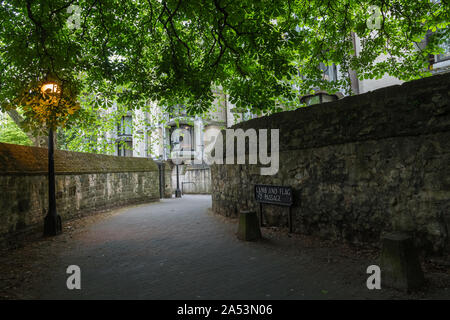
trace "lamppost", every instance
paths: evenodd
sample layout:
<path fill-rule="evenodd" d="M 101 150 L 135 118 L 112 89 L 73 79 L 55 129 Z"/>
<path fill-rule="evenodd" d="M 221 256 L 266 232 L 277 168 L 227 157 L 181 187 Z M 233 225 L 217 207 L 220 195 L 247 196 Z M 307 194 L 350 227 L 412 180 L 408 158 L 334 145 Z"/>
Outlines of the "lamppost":
<path fill-rule="evenodd" d="M 57 214 L 56 207 L 55 184 L 54 156 L 54 146 L 53 131 L 52 124 L 49 125 L 48 148 L 48 191 L 49 209 L 47 214 L 44 220 L 44 236 L 54 236 L 60 234 L 62 231 L 61 217 Z M 60 93 L 57 83 L 48 82 L 43 85 L 41 89 L 44 94 L 55 95 Z"/>
<path fill-rule="evenodd" d="M 180 198 L 182 197 L 182 193 L 179 186 L 179 164 L 183 163 L 182 162 L 182 158 L 180 155 L 180 151 L 175 151 L 177 152 L 174 152 L 175 157 L 172 157 L 172 160 L 176 166 L 176 184 L 175 196 L 176 198 Z M 182 153 L 182 148 L 181 151 Z M 182 140 L 182 137 L 181 138 Z M 179 145 L 178 146 L 179 148 Z"/>
<path fill-rule="evenodd" d="M 327 102 L 335 101 L 339 99 L 338 95 L 334 94 L 328 94 L 327 92 L 323 91 L 318 91 L 317 93 L 309 95 L 304 96 L 300 98 L 300 102 L 305 104 L 309 106 L 311 105 L 324 103 Z"/>
<path fill-rule="evenodd" d="M 177 174 L 176 178 L 177 184 L 175 192 L 175 197 L 177 198 L 181 198 L 182 194 L 181 195 L 181 191 L 179 187 L 179 165 L 177 162 L 176 167 L 176 176 Z"/>
<path fill-rule="evenodd" d="M 172 132 L 171 137 L 173 148 L 171 153 L 171 157 L 172 161 L 176 166 L 176 184 L 177 182 L 175 193 L 176 198 L 182 198 L 182 192 L 180 189 L 179 165 L 183 163 L 184 157 L 184 153 L 183 153 L 185 145 L 183 143 L 184 139 L 183 136 L 187 136 L 188 140 L 187 146 L 191 144 L 190 132 L 186 132 L 180 133 L 180 131 L 186 131 L 188 127 L 187 126 L 183 129 L 177 129 Z"/>

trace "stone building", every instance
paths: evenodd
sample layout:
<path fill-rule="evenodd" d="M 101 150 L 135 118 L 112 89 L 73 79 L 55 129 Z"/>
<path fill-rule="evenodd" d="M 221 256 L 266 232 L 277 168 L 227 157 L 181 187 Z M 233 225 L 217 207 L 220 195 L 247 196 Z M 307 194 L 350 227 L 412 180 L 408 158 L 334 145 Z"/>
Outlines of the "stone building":
<path fill-rule="evenodd" d="M 382 88 L 394 85 L 399 85 L 404 82 L 395 77 L 385 75 L 380 79 L 364 79 L 360 80 L 355 72 L 350 72 L 352 90 L 354 94 L 362 94 Z M 432 74 L 438 74 L 445 73 L 450 71 L 450 39 L 447 39 L 447 42 L 441 45 L 444 52 L 443 54 L 435 55 L 429 57 L 429 68 Z M 309 105 L 338 100 L 346 95 L 343 91 L 332 95 L 330 95 L 320 90 L 320 88 L 316 88 L 316 93 L 311 95 L 300 98 L 302 102 Z M 319 66 L 323 71 L 324 79 L 331 81 L 335 81 L 342 78 L 344 76 L 340 66 L 334 64 L 331 66 Z M 355 35 L 354 40 L 355 54 L 359 55 L 362 49 L 362 43 L 360 38 Z M 431 31 L 421 43 L 417 45 L 418 49 L 423 48 L 427 43 L 428 37 L 432 34 Z M 377 58 L 375 62 L 380 62 L 385 60 L 389 57 L 382 55 Z"/>
<path fill-rule="evenodd" d="M 172 188 L 176 189 L 176 175 L 175 156 L 179 161 L 179 188 L 185 193 L 210 193 L 210 168 L 204 163 L 206 148 L 213 142 L 217 132 L 247 118 L 243 114 L 234 112 L 234 107 L 230 102 L 227 95 L 219 90 L 214 92 L 215 99 L 211 108 L 204 116 L 189 116 L 184 105 L 172 106 L 168 109 L 152 102 L 148 111 L 137 110 L 122 117 L 118 124 L 116 132 L 109 132 L 106 137 L 110 141 L 116 144 L 114 155 L 136 157 L 149 157 L 160 162 L 169 162 L 172 173 Z M 175 154 L 170 151 L 178 148 L 179 152 Z"/>

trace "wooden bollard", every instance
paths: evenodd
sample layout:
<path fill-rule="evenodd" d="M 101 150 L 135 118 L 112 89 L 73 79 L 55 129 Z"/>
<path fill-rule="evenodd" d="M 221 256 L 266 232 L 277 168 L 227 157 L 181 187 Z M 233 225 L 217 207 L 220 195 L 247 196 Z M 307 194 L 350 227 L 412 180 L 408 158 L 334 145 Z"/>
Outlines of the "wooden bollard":
<path fill-rule="evenodd" d="M 382 239 L 382 248 L 380 265 L 381 269 L 381 282 L 388 287 L 409 291 L 420 288 L 425 283 L 424 275 L 419 260 L 417 252 L 414 246 L 412 237 L 404 233 L 397 232 L 386 235 Z"/>
<path fill-rule="evenodd" d="M 261 238 L 261 233 L 259 223 L 256 212 L 250 211 L 240 211 L 239 218 L 239 223 L 237 235 L 238 239 L 246 241 L 253 241 L 257 240 Z"/>

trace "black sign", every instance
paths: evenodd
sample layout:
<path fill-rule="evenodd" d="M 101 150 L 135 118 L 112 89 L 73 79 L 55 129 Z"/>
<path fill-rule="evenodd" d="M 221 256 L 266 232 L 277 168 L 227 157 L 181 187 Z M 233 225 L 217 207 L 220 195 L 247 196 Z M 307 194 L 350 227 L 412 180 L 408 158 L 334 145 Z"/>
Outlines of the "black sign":
<path fill-rule="evenodd" d="M 292 187 L 283 186 L 261 185 L 255 185 L 255 197 L 256 201 L 262 203 L 275 204 L 285 206 L 290 206 L 293 204 Z"/>

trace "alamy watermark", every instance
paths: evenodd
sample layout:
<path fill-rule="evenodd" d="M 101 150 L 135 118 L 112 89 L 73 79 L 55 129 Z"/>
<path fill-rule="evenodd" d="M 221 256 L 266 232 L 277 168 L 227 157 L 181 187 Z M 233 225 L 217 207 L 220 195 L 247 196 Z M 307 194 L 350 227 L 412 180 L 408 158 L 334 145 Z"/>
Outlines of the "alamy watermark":
<path fill-rule="evenodd" d="M 180 164 L 184 160 L 192 160 L 194 164 L 200 164 L 205 163 L 209 165 L 216 164 L 259 164 L 267 167 L 260 167 L 260 175 L 275 175 L 279 169 L 279 129 L 259 129 L 258 132 L 254 129 L 248 129 L 245 131 L 242 129 L 225 129 L 225 140 L 221 130 L 213 129 L 205 133 L 205 144 L 201 154 L 192 158 L 192 144 L 194 141 L 189 130 L 185 128 L 178 128 L 172 132 L 171 141 L 175 142 L 171 153 L 171 157 L 176 164 Z M 268 152 L 268 134 L 270 131 L 270 152 Z M 248 151 L 246 147 L 248 144 Z"/>
<path fill-rule="evenodd" d="M 381 29 L 382 15 L 381 11 L 379 7 L 375 5 L 371 5 L 369 8 L 370 13 L 371 11 L 371 16 L 367 19 L 366 24 L 369 30 L 377 30 Z"/>
<path fill-rule="evenodd" d="M 81 270 L 79 266 L 75 265 L 71 265 L 66 269 L 66 273 L 70 275 L 67 279 L 66 284 L 66 285 L 69 290 L 73 290 L 75 289 L 80 290 L 81 288 Z"/>
<path fill-rule="evenodd" d="M 81 9 L 79 6 L 75 5 L 70 5 L 67 9 L 67 13 L 71 14 L 67 21 L 67 27 L 72 30 L 77 29 L 79 29 L 81 26 Z"/>
<path fill-rule="evenodd" d="M 375 265 L 369 265 L 366 271 L 367 274 L 371 274 L 368 278 L 366 282 L 366 285 L 369 290 L 373 290 L 375 289 L 380 290 L 381 288 L 381 270 L 379 266 Z"/>
<path fill-rule="evenodd" d="M 379 6 L 375 5 L 371 5 L 368 9 L 371 14 L 371 16 L 367 19 L 366 24 L 370 30 L 381 29 L 382 13 Z M 68 28 L 72 30 L 81 28 L 81 9 L 79 6 L 71 4 L 67 9 L 67 13 L 71 14 L 67 21 Z M 188 25 L 192 22 L 189 20 L 187 21 L 181 21 L 184 26 Z M 277 19 L 273 19 L 269 22 L 275 25 L 277 24 Z"/>

